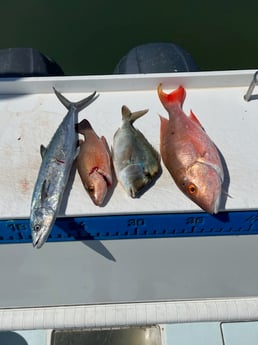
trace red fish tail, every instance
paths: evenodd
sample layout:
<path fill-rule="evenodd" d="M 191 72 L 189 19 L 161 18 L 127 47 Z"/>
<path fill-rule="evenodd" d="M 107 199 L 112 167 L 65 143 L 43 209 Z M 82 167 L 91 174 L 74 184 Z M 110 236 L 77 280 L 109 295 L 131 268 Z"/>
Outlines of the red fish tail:
<path fill-rule="evenodd" d="M 180 86 L 175 90 L 168 94 L 165 93 L 162 89 L 162 85 L 160 82 L 157 89 L 159 97 L 161 101 L 165 108 L 168 104 L 169 104 L 177 102 L 179 103 L 181 107 L 184 101 L 186 94 L 185 89 L 181 86 Z"/>

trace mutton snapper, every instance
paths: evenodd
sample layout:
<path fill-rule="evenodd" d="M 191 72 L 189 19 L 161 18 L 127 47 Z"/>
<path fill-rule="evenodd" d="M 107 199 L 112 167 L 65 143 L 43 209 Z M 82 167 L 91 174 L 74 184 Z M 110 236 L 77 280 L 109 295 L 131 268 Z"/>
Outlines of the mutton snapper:
<path fill-rule="evenodd" d="M 77 160 L 77 168 L 83 184 L 85 188 L 95 205 L 101 206 L 107 193 L 108 187 L 112 185 L 112 180 L 111 161 L 107 142 L 104 136 L 98 137 L 88 120 L 84 119 L 76 126 L 78 132 L 84 136 L 84 141 L 80 141 L 80 151 Z"/>
<path fill-rule="evenodd" d="M 161 116 L 160 141 L 160 149 L 162 160 L 179 188 L 185 194 L 205 211 L 214 214 L 218 213 L 220 202 L 222 185 L 224 177 L 223 169 L 218 150 L 215 145 L 205 132 L 192 110 L 189 117 L 183 112 L 182 107 L 186 94 L 185 89 L 181 86 L 171 93 L 167 94 L 163 91 L 160 83 L 157 90 L 160 100 L 169 115 L 169 121 Z"/>
<path fill-rule="evenodd" d="M 54 92 L 63 105 L 68 109 L 68 112 L 54 134 L 46 149 L 42 144 L 40 149 L 42 158 L 42 162 L 40 168 L 33 192 L 31 204 L 30 223 L 33 246 L 39 248 L 44 244 L 47 239 L 57 217 L 65 188 L 68 180 L 73 163 L 78 151 L 78 135 L 75 129 L 75 125 L 77 121 L 79 111 L 85 108 L 93 99 L 96 93 L 96 91 L 83 100 L 76 102 L 71 102 L 54 88 Z"/>
<path fill-rule="evenodd" d="M 122 108 L 122 126 L 115 132 L 113 140 L 112 154 L 114 167 L 117 178 L 128 194 L 134 199 L 141 190 L 153 181 L 155 176 L 160 172 L 160 157 L 157 151 L 150 144 L 142 133 L 133 126 L 134 121 L 148 112 L 148 110 L 144 110 L 131 113 L 131 112 L 125 104 Z"/>

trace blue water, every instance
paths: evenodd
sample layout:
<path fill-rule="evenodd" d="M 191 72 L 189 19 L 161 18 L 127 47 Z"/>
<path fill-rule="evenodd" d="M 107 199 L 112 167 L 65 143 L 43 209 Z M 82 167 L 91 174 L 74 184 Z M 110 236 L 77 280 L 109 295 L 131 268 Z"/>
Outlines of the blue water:
<path fill-rule="evenodd" d="M 121 1 L 115 0 L 96 0 L 92 1 L 80 0 L 67 1 L 63 0 L 47 0 L 43 1 L 31 0 L 11 0 L 7 2 L 1 2 L 0 8 L 1 14 L 0 27 L 1 31 L 0 48 L 15 47 L 33 47 L 50 56 L 61 65 L 66 74 L 74 75 L 101 74 L 110 74 L 121 57 L 132 48 L 137 45 L 149 42 L 172 42 L 181 46 L 190 53 L 199 66 L 201 70 L 220 70 L 258 68 L 258 18 L 258 0 L 244 1 L 235 0 L 199 1 L 187 0 L 183 1 L 167 0 L 160 1 L 142 0 Z"/>

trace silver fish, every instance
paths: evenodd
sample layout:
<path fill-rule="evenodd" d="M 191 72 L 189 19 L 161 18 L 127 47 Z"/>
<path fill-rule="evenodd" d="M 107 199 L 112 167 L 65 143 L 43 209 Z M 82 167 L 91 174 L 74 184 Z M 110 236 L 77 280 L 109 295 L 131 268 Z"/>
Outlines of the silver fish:
<path fill-rule="evenodd" d="M 54 88 L 54 92 L 63 105 L 69 110 L 56 131 L 49 144 L 46 149 L 42 144 L 40 149 L 42 158 L 42 162 L 35 185 L 32 197 L 31 205 L 30 222 L 33 246 L 39 248 L 44 244 L 47 239 L 57 217 L 65 188 L 68 180 L 73 163 L 78 151 L 78 134 L 75 129 L 75 125 L 78 120 L 78 112 L 87 106 L 94 98 L 96 91 L 83 100 L 76 102 L 71 102 L 68 100 Z"/>
<path fill-rule="evenodd" d="M 112 154 L 115 172 L 118 180 L 129 195 L 134 199 L 141 190 L 146 186 L 153 181 L 154 177 L 160 172 L 160 157 L 157 151 L 150 144 L 142 133 L 133 126 L 134 121 L 148 112 L 148 110 L 143 110 L 132 113 L 125 104 L 122 108 L 122 126 L 116 131 L 113 140 Z"/>

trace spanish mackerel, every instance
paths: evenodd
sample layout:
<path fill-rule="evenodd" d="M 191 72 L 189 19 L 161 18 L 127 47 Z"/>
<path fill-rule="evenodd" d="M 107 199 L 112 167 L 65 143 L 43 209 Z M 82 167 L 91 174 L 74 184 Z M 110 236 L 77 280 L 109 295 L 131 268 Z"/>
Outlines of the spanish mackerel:
<path fill-rule="evenodd" d="M 30 222 L 33 246 L 39 249 L 45 243 L 50 233 L 58 214 L 64 191 L 67 184 L 72 166 L 78 152 L 78 134 L 75 129 L 75 125 L 78 121 L 78 113 L 88 105 L 94 98 L 96 91 L 86 98 L 77 102 L 71 102 L 67 99 L 59 92 L 53 88 L 57 97 L 68 110 L 68 112 L 54 134 L 46 149 L 42 144 L 40 149 L 42 161 L 32 196 L 31 207 Z"/>

